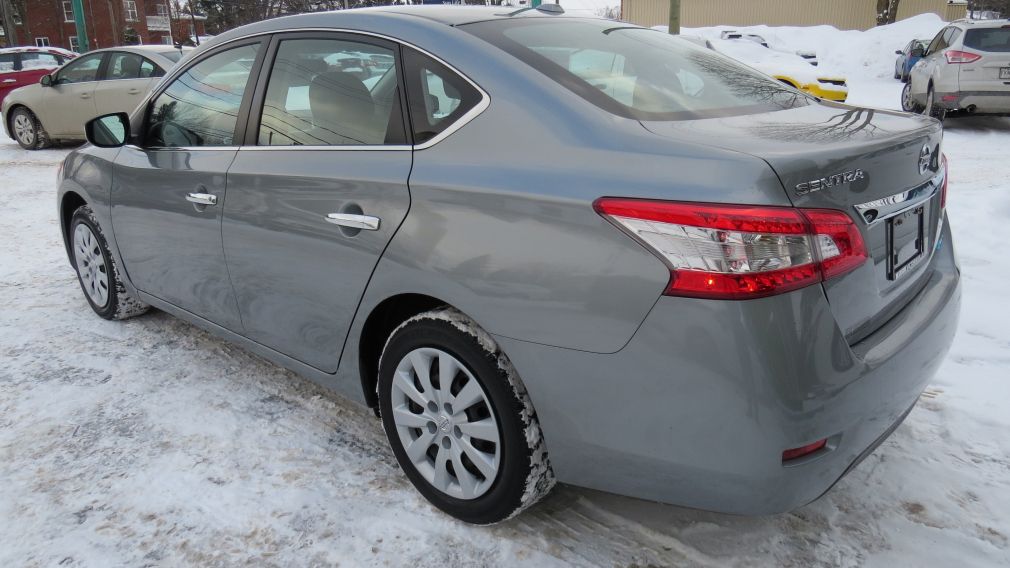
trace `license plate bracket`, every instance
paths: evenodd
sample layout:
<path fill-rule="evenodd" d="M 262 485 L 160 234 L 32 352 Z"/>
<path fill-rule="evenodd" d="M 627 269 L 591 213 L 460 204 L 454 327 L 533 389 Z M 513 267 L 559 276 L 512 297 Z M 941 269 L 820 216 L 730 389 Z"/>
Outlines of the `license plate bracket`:
<path fill-rule="evenodd" d="M 1010 80 L 1010 67 L 1002 67 L 999 71 L 999 76 L 1001 80 L 1006 79 L 1006 80 Z"/>
<path fill-rule="evenodd" d="M 887 272 L 888 280 L 895 280 L 908 273 L 925 257 L 927 236 L 926 225 L 926 205 L 920 205 L 894 216 L 886 220 Z"/>

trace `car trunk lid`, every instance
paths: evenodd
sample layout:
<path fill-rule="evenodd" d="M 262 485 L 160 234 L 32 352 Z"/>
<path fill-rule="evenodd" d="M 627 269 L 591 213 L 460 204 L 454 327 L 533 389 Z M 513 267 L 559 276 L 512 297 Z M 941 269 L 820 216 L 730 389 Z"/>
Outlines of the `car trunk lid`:
<path fill-rule="evenodd" d="M 858 269 L 824 282 L 823 287 L 839 325 L 852 343 L 872 333 L 912 299 L 925 281 L 941 223 L 939 149 L 942 133 L 939 123 L 931 119 L 872 109 L 861 109 L 826 103 L 761 114 L 688 121 L 647 122 L 642 124 L 652 132 L 693 144 L 701 144 L 739 151 L 765 160 L 778 175 L 790 200 L 796 207 L 844 210 L 852 217 L 862 234 L 870 259 Z"/>

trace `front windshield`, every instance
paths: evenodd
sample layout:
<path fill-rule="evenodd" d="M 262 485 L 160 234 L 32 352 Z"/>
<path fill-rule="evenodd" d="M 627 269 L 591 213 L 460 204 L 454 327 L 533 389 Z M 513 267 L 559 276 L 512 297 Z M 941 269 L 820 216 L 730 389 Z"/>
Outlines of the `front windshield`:
<path fill-rule="evenodd" d="M 461 28 L 508 52 L 589 101 L 614 114 L 640 120 L 674 120 L 745 114 L 790 108 L 808 103 L 810 99 L 794 90 L 787 89 L 776 81 L 723 56 L 661 32 L 606 20 L 565 18 L 519 18 L 511 20 L 494 20 L 465 25 Z"/>

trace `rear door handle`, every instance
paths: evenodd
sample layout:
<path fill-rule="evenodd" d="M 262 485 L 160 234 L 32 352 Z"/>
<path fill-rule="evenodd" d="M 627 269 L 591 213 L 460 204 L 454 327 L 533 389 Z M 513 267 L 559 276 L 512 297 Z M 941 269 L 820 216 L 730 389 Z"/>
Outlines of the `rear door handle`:
<path fill-rule="evenodd" d="M 13 83 L 17 82 L 17 80 L 12 78 L 8 79 L 6 79 L 1 82 L 5 84 Z"/>
<path fill-rule="evenodd" d="M 369 230 L 378 230 L 380 226 L 380 218 L 372 216 L 358 214 L 336 213 L 331 213 L 326 216 L 326 221 L 330 223 L 345 227 Z"/>
<path fill-rule="evenodd" d="M 186 195 L 186 200 L 193 203 L 203 205 L 217 205 L 217 199 L 216 195 L 205 193 L 190 193 Z"/>
<path fill-rule="evenodd" d="M 79 94 L 81 99 L 88 99 L 90 98 L 90 94 L 86 93 Z"/>
<path fill-rule="evenodd" d="M 127 93 L 133 95 L 138 94 L 141 92 L 140 89 L 134 88 L 127 90 Z"/>

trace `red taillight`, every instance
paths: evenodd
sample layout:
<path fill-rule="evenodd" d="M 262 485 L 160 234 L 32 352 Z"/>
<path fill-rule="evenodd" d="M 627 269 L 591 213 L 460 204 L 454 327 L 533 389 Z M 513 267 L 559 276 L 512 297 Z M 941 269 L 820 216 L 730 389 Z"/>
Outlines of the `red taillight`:
<path fill-rule="evenodd" d="M 800 458 L 816 452 L 826 447 L 827 438 L 796 448 L 783 451 L 782 456 L 782 461 L 784 462 Z"/>
<path fill-rule="evenodd" d="M 842 211 L 832 210 L 655 201 L 617 198 L 600 198 L 593 204 L 596 211 L 644 244 L 668 264 L 672 274 L 665 295 L 718 299 L 749 299 L 779 294 L 814 284 L 850 271 L 866 262 L 867 254 L 860 232 L 850 217 Z"/>
<path fill-rule="evenodd" d="M 947 198 L 949 175 L 949 168 L 947 159 L 945 154 L 941 154 L 941 166 L 943 170 L 943 180 L 941 190 L 941 211 L 945 210 Z"/>
<path fill-rule="evenodd" d="M 945 57 L 948 64 L 963 64 L 975 62 L 982 58 L 982 56 L 974 53 L 956 50 L 950 50 L 945 53 Z"/>

